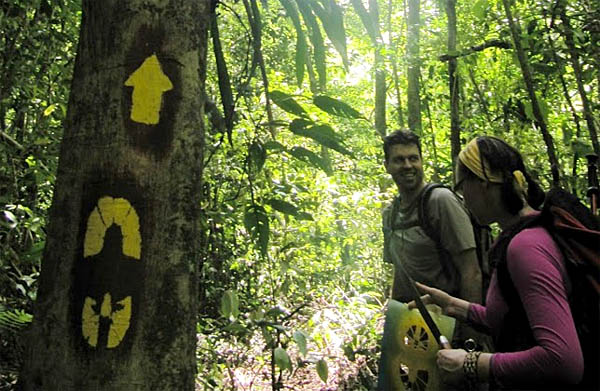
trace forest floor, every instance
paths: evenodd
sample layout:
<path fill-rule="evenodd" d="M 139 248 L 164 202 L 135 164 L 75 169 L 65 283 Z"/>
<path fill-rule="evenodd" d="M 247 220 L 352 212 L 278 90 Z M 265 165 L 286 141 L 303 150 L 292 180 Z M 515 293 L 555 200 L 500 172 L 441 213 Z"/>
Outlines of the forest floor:
<path fill-rule="evenodd" d="M 375 340 L 362 338 L 354 347 L 354 352 L 348 354 L 349 344 L 359 333 L 360 325 L 358 319 L 346 312 L 324 303 L 318 303 L 316 307 L 322 306 L 312 318 L 326 335 L 318 344 L 312 339 L 308 344 L 308 355 L 302 356 L 293 341 L 286 349 L 292 363 L 293 371 L 285 370 L 279 379 L 271 379 L 273 371 L 262 337 L 258 335 L 245 345 L 238 343 L 224 344 L 222 339 L 217 346 L 203 343 L 203 337 L 199 334 L 199 346 L 204 346 L 213 351 L 203 350 L 210 356 L 217 352 L 219 363 L 224 363 L 225 371 L 221 370 L 219 385 L 215 388 L 205 386 L 207 378 L 201 380 L 203 359 L 199 357 L 199 377 L 196 390 L 201 391 L 216 389 L 242 391 L 274 391 L 273 383 L 280 382 L 279 391 L 361 391 L 374 390 L 376 385 L 378 361 L 380 354 Z M 379 337 L 383 334 L 383 318 L 374 311 L 364 314 L 364 319 L 372 318 Z M 316 362 L 323 358 L 327 364 L 328 374 L 326 383 L 322 381 L 316 369 Z M 204 372 L 206 376 L 215 376 L 215 369 Z M 278 367 L 274 372 L 279 373 Z"/>

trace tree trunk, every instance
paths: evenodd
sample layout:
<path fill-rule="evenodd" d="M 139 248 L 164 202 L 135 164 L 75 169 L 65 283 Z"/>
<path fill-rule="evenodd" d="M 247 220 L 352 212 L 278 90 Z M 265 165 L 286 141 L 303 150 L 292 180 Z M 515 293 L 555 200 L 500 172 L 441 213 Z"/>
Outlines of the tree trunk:
<path fill-rule="evenodd" d="M 23 390 L 193 390 L 195 385 L 195 329 L 197 309 L 196 270 L 199 238 L 198 210 L 203 156 L 203 131 L 204 69 L 208 21 L 208 1 L 106 1 L 84 0 L 80 37 L 49 225 L 33 322 L 20 381 Z"/>
<path fill-rule="evenodd" d="M 451 125 L 451 132 L 450 136 L 451 144 L 451 155 L 453 166 L 460 151 L 460 131 L 459 108 L 459 79 L 457 73 L 457 60 L 455 57 L 448 60 L 450 103 Z M 448 22 L 448 53 L 456 53 L 457 22 L 456 17 L 456 0 L 447 0 L 446 5 L 446 10 Z"/>
<path fill-rule="evenodd" d="M 591 110 L 591 106 L 586 92 L 583 83 L 581 66 L 577 49 L 575 43 L 573 31 L 566 13 L 566 4 L 564 0 L 559 1 L 558 13 L 562 23 L 562 27 L 561 31 L 564 37 L 570 56 L 571 64 L 573 68 L 579 94 L 582 102 L 583 110 L 583 115 L 586 121 L 592 144 L 595 154 L 600 155 L 600 145 L 598 139 L 598 135 Z"/>
<path fill-rule="evenodd" d="M 388 11 L 387 28 L 388 34 L 390 38 L 390 60 L 392 67 L 392 75 L 394 87 L 394 92 L 397 98 L 396 110 L 398 118 L 398 124 L 399 128 L 405 128 L 404 121 L 402 102 L 402 97 L 400 92 L 399 79 L 397 60 L 398 56 L 397 54 L 398 44 L 398 39 L 394 43 L 392 31 L 391 18 L 393 11 L 393 1 L 389 0 L 388 5 Z M 403 31 L 403 27 L 399 27 L 399 31 Z"/>
<path fill-rule="evenodd" d="M 559 185 L 560 181 L 559 166 L 554 147 L 553 139 L 547 128 L 546 123 L 542 114 L 539 103 L 536 96 L 533 81 L 525 53 L 522 47 L 520 37 L 520 28 L 514 21 L 510 7 L 509 0 L 503 0 L 504 7 L 509 24 L 517 55 L 528 94 L 532 105 L 532 109 L 535 120 L 534 123 L 539 129 L 545 142 L 551 167 L 552 180 L 554 185 Z"/>
<path fill-rule="evenodd" d="M 386 76 L 384 57 L 382 53 L 384 47 L 379 24 L 379 9 L 377 0 L 369 0 L 369 11 L 371 15 L 377 36 L 377 39 L 375 43 L 374 55 L 375 77 L 375 128 L 381 137 L 385 137 L 387 132 L 386 115 L 386 99 L 387 95 Z"/>
<path fill-rule="evenodd" d="M 407 27 L 407 60 L 408 64 L 407 75 L 407 80 L 408 84 L 407 93 L 408 125 L 410 130 L 417 134 L 421 135 L 422 131 L 420 92 L 420 48 L 419 44 L 420 16 L 420 0 L 409 0 L 408 20 Z"/>
<path fill-rule="evenodd" d="M 386 95 L 387 91 L 386 84 L 386 76 L 383 52 L 383 43 L 379 23 L 379 8 L 376 0 L 369 0 L 369 11 L 365 8 L 361 0 L 351 0 L 354 9 L 362 21 L 374 47 L 375 90 L 375 126 L 376 130 L 381 137 L 385 136 L 387 131 L 386 118 Z"/>

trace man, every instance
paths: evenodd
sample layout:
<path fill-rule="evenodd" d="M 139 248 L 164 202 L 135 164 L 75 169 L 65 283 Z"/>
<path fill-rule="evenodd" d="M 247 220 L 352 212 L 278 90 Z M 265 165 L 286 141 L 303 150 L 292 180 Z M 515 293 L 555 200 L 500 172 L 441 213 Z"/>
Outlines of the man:
<path fill-rule="evenodd" d="M 481 303 L 482 297 L 482 277 L 476 254 L 476 246 L 471 222 L 466 210 L 460 201 L 448 188 L 434 188 L 426 205 L 430 226 L 438 230 L 442 249 L 425 232 L 418 222 L 418 210 L 421 193 L 425 186 L 420 140 L 416 134 L 405 130 L 399 130 L 384 138 L 385 168 L 396 184 L 399 193 L 394 202 L 383 211 L 383 223 L 385 236 L 384 261 L 392 263 L 395 269 L 392 293 L 392 298 L 398 301 L 405 302 L 413 300 L 413 292 L 404 274 L 400 268 L 404 268 L 414 280 L 430 285 L 469 301 Z M 453 341 L 473 335 L 469 332 L 459 330 Z"/>

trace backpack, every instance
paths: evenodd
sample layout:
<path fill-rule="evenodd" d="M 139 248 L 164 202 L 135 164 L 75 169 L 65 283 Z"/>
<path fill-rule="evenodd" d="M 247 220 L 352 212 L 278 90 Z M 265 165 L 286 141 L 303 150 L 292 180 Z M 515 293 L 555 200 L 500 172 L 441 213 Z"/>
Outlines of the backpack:
<path fill-rule="evenodd" d="M 526 318 L 525 311 L 509 274 L 506 262 L 506 254 L 508 246 L 513 237 L 524 229 L 539 226 L 545 227 L 559 248 L 564 258 L 566 269 L 570 282 L 569 303 L 583 354 L 584 360 L 584 373 L 582 382 L 573 390 L 600 390 L 599 368 L 600 342 L 600 223 L 587 207 L 582 204 L 575 196 L 560 188 L 553 188 L 546 196 L 541 213 L 532 217 L 526 217 L 513 227 L 500 235 L 497 242 L 491 250 L 490 258 L 496 268 L 499 288 L 510 308 L 506 318 L 512 321 L 502 331 L 496 342 L 497 348 L 501 349 L 505 346 L 510 346 L 514 349 L 522 350 L 533 346 L 534 340 Z"/>
<path fill-rule="evenodd" d="M 446 272 L 452 273 L 451 269 L 449 269 L 450 255 L 447 250 L 442 247 L 439 229 L 430 224 L 428 203 L 434 189 L 439 188 L 444 188 L 450 190 L 459 201 L 463 204 L 462 198 L 447 186 L 437 183 L 429 183 L 420 191 L 417 211 L 418 219 L 417 225 L 421 227 L 426 235 L 434 242 L 436 243 L 436 247 L 442 258 L 442 266 Z M 489 227 L 478 225 L 471 213 L 467 210 L 473 229 L 476 246 L 477 259 L 482 273 L 482 291 L 484 300 L 491 277 L 491 269 L 488 261 L 487 254 L 491 244 L 491 236 Z M 396 226 L 392 225 L 393 219 L 397 216 L 399 205 L 397 197 L 392 204 L 392 211 L 388 219 L 384 220 L 384 247 L 389 246 L 389 238 L 394 230 L 400 228 L 408 229 L 408 226 Z M 385 247 L 383 251 L 389 251 Z"/>

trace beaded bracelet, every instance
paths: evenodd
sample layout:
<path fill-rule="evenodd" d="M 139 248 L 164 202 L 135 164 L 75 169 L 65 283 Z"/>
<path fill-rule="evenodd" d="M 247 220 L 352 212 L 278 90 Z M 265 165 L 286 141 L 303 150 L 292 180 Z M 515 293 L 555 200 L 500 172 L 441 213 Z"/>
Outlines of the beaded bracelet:
<path fill-rule="evenodd" d="M 472 352 L 468 352 L 463 363 L 463 371 L 465 376 L 465 380 L 470 390 L 475 390 L 478 383 L 478 370 L 477 365 L 479 357 L 482 352 L 480 351 L 476 351 Z"/>

